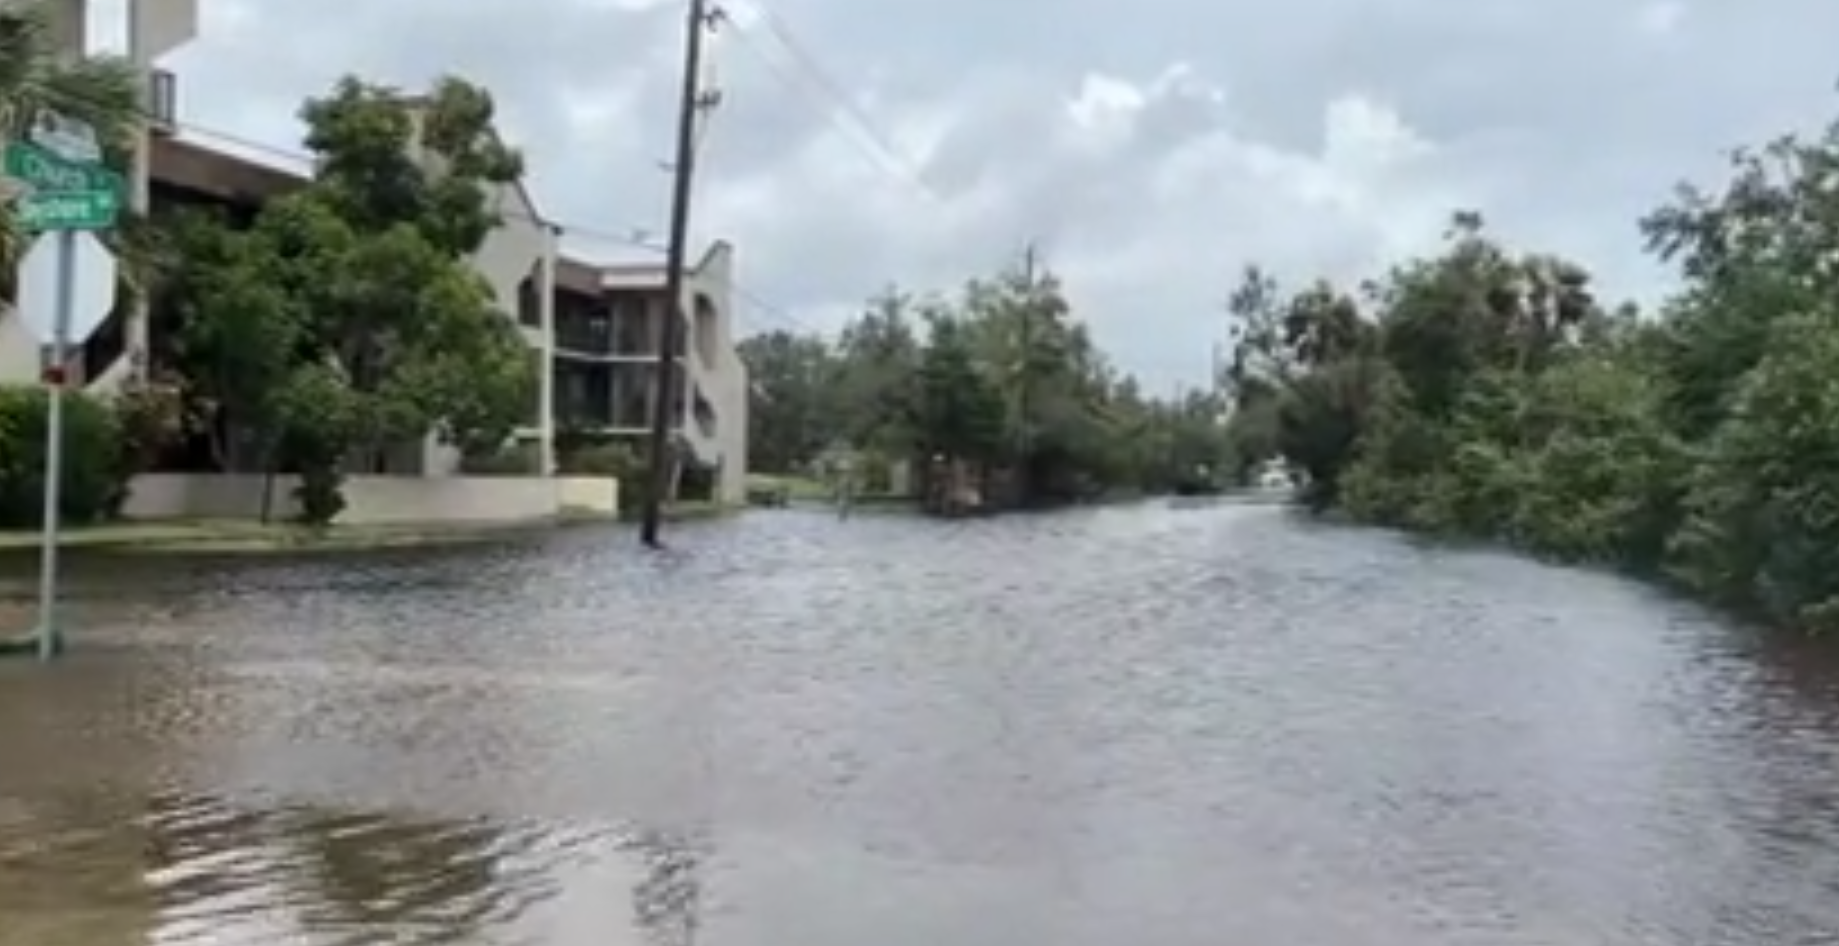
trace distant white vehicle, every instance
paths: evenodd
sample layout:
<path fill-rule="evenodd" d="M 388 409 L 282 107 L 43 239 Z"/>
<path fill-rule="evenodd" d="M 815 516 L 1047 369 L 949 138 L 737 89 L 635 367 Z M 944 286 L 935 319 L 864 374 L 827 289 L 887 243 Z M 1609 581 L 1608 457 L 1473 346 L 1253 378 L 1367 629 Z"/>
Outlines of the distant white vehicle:
<path fill-rule="evenodd" d="M 1264 491 L 1274 492 L 1289 491 L 1295 489 L 1295 480 L 1291 475 L 1286 463 L 1280 459 L 1272 459 L 1265 462 L 1255 478 L 1257 488 Z"/>

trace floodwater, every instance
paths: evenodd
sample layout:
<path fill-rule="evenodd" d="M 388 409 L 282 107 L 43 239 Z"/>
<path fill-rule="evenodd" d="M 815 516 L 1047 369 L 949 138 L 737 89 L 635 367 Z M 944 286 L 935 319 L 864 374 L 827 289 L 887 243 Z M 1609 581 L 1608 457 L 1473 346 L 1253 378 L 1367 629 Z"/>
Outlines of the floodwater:
<path fill-rule="evenodd" d="M 590 530 L 438 555 L 252 564 L 95 561 L 79 564 L 77 653 L 60 667 L 0 666 L 0 946 L 456 944 L 811 946 L 1623 946 L 1792 946 L 1839 942 L 1839 664 L 1817 648 L 1771 643 L 1619 580 L 1492 555 L 1421 549 L 1386 535 L 1313 526 L 1277 509 L 1143 507 L 959 524 L 783 511 L 682 528 L 668 556 L 642 555 L 630 532 Z"/>

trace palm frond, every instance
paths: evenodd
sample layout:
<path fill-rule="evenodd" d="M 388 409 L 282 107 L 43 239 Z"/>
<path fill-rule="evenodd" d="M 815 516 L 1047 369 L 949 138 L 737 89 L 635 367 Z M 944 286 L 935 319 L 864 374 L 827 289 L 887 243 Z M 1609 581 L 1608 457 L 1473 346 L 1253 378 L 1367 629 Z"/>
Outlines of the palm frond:
<path fill-rule="evenodd" d="M 58 47 L 53 4 L 44 0 L 9 4 L 0 15 L 0 134 L 15 135 L 41 110 L 50 110 L 90 123 L 102 144 L 117 147 L 137 135 L 143 122 L 140 71 L 125 59 L 115 56 L 70 56 Z"/>
<path fill-rule="evenodd" d="M 16 295 L 17 287 L 17 265 L 29 245 L 30 235 L 18 226 L 18 220 L 11 200 L 0 200 L 0 305 L 10 304 Z"/>

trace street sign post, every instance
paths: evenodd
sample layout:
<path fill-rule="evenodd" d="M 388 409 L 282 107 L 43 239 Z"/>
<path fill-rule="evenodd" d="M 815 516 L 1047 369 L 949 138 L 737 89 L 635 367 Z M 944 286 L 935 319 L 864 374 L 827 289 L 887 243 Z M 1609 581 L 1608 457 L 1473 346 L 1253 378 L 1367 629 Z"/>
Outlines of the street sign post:
<path fill-rule="evenodd" d="M 44 348 L 52 346 L 58 338 L 59 266 L 67 248 L 76 273 L 70 296 L 71 318 L 64 337 L 69 345 L 85 343 L 116 306 L 118 265 L 114 256 L 94 233 L 74 230 L 67 241 L 59 233 L 40 235 L 29 245 L 19 264 L 16 309 L 20 322 Z"/>
<path fill-rule="evenodd" d="M 50 147 L 29 140 L 8 143 L 4 151 L 3 162 L 6 175 L 27 188 L 27 193 L 19 199 L 17 213 L 22 226 L 33 231 L 103 230 L 112 228 L 117 221 L 126 184 L 122 175 L 100 164 L 72 160 Z"/>
<path fill-rule="evenodd" d="M 32 123 L 27 141 L 9 142 L 0 158 L 6 174 L 28 189 L 18 200 L 16 214 L 23 228 L 39 233 L 20 266 L 17 308 L 22 321 L 50 349 L 43 375 L 48 389 L 37 648 L 40 659 L 48 662 L 63 651 L 64 640 L 58 618 L 61 493 L 64 470 L 64 390 L 71 349 L 87 340 L 114 307 L 116 260 L 91 232 L 115 226 L 126 184 L 121 175 L 101 165 L 102 154 L 92 127 L 69 117 L 44 111 Z"/>

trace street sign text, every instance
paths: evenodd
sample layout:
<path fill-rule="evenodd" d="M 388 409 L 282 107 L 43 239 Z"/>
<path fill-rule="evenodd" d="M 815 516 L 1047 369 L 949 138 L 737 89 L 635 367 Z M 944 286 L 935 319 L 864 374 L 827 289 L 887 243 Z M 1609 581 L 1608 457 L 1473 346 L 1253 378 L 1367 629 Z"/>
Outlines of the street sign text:
<path fill-rule="evenodd" d="M 106 190 L 120 192 L 126 184 L 122 175 L 102 165 L 83 164 L 67 161 L 46 148 L 28 142 L 16 141 L 8 144 L 4 152 L 4 167 L 6 175 L 23 183 L 35 190 L 64 192 Z"/>
<path fill-rule="evenodd" d="M 114 227 L 119 211 L 119 201 L 114 191 L 108 190 L 95 191 L 35 192 L 20 201 L 17 216 L 20 227 L 33 232 L 68 230 L 105 230 Z"/>

